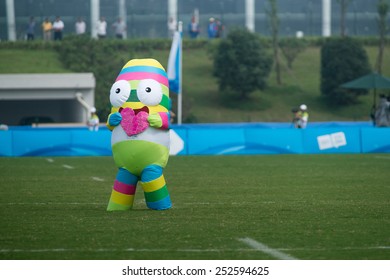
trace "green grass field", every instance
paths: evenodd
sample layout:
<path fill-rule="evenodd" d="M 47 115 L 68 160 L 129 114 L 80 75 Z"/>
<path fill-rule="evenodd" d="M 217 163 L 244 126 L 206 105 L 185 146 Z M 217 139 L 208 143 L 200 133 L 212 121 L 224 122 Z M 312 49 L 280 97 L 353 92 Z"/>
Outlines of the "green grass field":
<path fill-rule="evenodd" d="M 242 259 L 276 259 L 270 252 L 252 246 L 243 240 L 258 242 L 293 258 L 314 260 L 327 259 L 337 260 L 342 259 L 390 259 L 390 183 L 389 178 L 390 156 L 383 154 L 349 154 L 343 155 L 204 156 L 183 156 L 171 157 L 165 172 L 174 207 L 166 211 L 154 211 L 146 209 L 141 188 L 137 190 L 134 210 L 124 212 L 107 212 L 106 208 L 116 171 L 112 157 L 0 158 L 0 259 Z"/>

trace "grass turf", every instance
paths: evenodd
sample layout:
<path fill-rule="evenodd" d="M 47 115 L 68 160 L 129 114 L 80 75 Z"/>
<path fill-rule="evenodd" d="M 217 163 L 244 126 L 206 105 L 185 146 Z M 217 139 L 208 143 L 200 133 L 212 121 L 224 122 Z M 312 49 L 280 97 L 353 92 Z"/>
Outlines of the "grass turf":
<path fill-rule="evenodd" d="M 112 157 L 90 157 L 16 158 L 0 158 L 0 259 L 273 259 L 267 253 L 251 248 L 238 239 L 248 237 L 299 259 L 390 259 L 390 187 L 388 173 L 390 165 L 390 155 L 373 154 L 343 155 L 208 156 L 171 157 L 165 172 L 174 207 L 166 211 L 154 211 L 146 209 L 141 188 L 137 190 L 134 210 L 124 212 L 105 212 L 116 170 Z"/>

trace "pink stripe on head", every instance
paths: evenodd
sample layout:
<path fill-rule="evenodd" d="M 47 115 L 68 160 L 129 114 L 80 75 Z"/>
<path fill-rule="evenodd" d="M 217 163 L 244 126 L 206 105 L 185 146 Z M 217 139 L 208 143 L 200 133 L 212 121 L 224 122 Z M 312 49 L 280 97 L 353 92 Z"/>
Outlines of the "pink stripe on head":
<path fill-rule="evenodd" d="M 123 183 L 115 179 L 113 189 L 118 192 L 124 194 L 130 195 L 134 195 L 136 190 L 136 186 Z"/>
<path fill-rule="evenodd" d="M 129 73 L 124 73 L 119 75 L 116 80 L 116 81 L 121 80 L 125 80 L 129 81 L 134 80 L 153 79 L 162 84 L 168 87 L 168 79 L 162 75 L 153 73 L 143 72 L 127 72 Z"/>

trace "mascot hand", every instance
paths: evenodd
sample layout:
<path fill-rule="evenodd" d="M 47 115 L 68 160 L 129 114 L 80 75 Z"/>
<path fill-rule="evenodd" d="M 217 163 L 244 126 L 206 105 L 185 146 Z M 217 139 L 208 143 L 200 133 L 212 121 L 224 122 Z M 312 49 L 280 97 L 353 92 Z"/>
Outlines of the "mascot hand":
<path fill-rule="evenodd" d="M 108 122 L 110 126 L 115 126 L 119 125 L 122 119 L 122 117 L 120 113 L 119 112 L 115 112 L 117 113 L 110 114 Z"/>
<path fill-rule="evenodd" d="M 169 129 L 169 113 L 153 113 L 148 115 L 148 121 L 151 127 L 159 128 L 164 129 Z"/>

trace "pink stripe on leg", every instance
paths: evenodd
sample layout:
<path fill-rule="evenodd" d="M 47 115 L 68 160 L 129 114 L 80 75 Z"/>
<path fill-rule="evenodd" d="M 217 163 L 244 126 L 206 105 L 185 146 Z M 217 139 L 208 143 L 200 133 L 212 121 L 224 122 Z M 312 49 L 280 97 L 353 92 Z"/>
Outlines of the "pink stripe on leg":
<path fill-rule="evenodd" d="M 121 193 L 129 195 L 134 195 L 136 190 L 136 186 L 123 183 L 115 179 L 113 189 L 120 193 Z"/>

